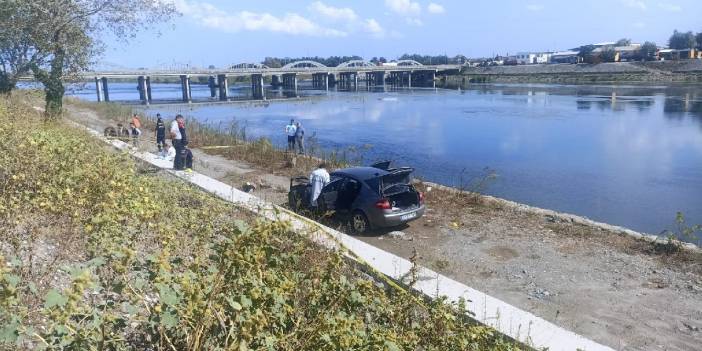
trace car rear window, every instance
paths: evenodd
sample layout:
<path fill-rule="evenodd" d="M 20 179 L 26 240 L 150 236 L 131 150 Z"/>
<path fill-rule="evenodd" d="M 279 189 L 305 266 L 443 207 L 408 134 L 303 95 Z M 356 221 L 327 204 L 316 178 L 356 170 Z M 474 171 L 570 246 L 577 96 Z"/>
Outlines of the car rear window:
<path fill-rule="evenodd" d="M 395 175 L 387 175 L 382 178 L 384 187 L 393 186 L 391 185 L 400 184 L 409 184 L 411 181 L 411 173 L 407 172 L 403 172 Z"/>
<path fill-rule="evenodd" d="M 371 178 L 364 181 L 369 187 L 379 194 L 384 193 L 388 195 L 405 191 L 409 187 L 406 185 L 411 183 L 411 172 L 403 172 L 395 175 L 383 175 L 385 176 Z"/>

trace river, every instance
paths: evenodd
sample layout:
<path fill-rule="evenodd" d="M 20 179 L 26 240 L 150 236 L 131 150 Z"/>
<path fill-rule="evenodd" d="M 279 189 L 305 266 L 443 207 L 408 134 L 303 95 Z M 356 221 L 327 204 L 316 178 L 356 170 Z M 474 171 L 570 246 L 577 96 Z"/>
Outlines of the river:
<path fill-rule="evenodd" d="M 175 105 L 153 105 L 146 111 L 153 114 L 160 112 L 169 118 L 177 113 L 211 123 L 225 125 L 233 121 L 246 128 L 247 137 L 268 137 L 277 145 L 285 145 L 284 126 L 290 119 L 301 121 L 309 135 L 314 134 L 317 145 L 327 150 L 363 149 L 364 163 L 388 158 L 416 168 L 418 177 L 463 188 L 493 170 L 498 176 L 481 190 L 492 195 L 539 207 L 586 216 L 592 219 L 655 234 L 674 227 L 676 211 L 684 212 L 689 222 L 702 223 L 702 86 L 686 85 L 668 86 L 473 85 L 466 90 L 418 89 L 383 92 L 327 92 L 300 90 L 299 95 L 319 95 L 314 98 L 251 104 Z M 138 99 L 135 84 L 111 85 L 111 99 Z M 176 100 L 180 95 L 179 84 L 154 84 L 154 96 Z M 195 85 L 192 93 L 195 100 L 208 100 L 209 88 Z M 71 92 L 76 96 L 94 100 L 94 90 L 89 86 Z M 248 91 L 244 85 L 232 87 L 231 95 L 245 97 Z M 268 91 L 268 96 L 285 94 Z"/>

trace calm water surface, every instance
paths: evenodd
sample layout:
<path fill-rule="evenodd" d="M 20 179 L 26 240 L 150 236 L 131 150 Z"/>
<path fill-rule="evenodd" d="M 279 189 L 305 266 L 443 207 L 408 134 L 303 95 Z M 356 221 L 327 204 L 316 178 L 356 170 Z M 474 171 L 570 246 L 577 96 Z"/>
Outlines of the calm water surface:
<path fill-rule="evenodd" d="M 593 219 L 652 233 L 672 227 L 676 211 L 683 211 L 691 221 L 702 224 L 702 86 L 571 86 L 537 85 L 484 85 L 465 90 L 420 89 L 389 92 L 331 92 L 319 99 L 244 105 L 236 104 L 201 106 L 151 106 L 148 113 L 160 112 L 169 116 L 178 113 L 214 124 L 227 124 L 235 120 L 250 137 L 269 137 L 275 144 L 284 145 L 283 127 L 291 118 L 301 121 L 309 134 L 314 134 L 320 146 L 327 149 L 367 146 L 364 162 L 391 159 L 416 168 L 419 177 L 457 187 L 484 173 L 486 167 L 495 171 L 499 177 L 484 190 L 490 194 L 535 206 L 583 215 Z M 178 85 L 164 86 L 158 89 L 172 90 L 175 98 L 179 96 Z M 208 96 L 208 89 L 202 86 L 194 96 Z"/>

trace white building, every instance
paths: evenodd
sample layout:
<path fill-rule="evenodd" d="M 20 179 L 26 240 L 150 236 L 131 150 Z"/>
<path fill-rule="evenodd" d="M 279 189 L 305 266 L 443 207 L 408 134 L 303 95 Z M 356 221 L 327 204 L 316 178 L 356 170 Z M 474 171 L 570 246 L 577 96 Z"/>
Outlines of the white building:
<path fill-rule="evenodd" d="M 514 58 L 518 64 L 542 64 L 549 63 L 552 54 L 549 52 L 533 52 L 529 53 L 517 53 Z"/>

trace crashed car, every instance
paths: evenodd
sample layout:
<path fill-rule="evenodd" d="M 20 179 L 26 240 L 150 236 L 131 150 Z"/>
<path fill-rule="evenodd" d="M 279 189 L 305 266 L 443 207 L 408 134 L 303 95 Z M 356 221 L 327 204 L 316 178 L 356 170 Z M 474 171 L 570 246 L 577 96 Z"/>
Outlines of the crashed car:
<path fill-rule="evenodd" d="M 337 217 L 343 220 L 347 220 L 350 228 L 354 233 L 361 234 L 377 228 L 385 228 L 398 226 L 420 218 L 424 213 L 425 209 L 423 193 L 419 192 L 412 183 L 411 173 L 415 170 L 409 167 L 391 168 L 389 162 L 381 162 L 368 167 L 355 167 L 340 169 L 330 173 L 330 181 L 322 190 L 317 202 L 317 208 L 310 208 L 310 195 L 311 187 L 306 177 L 297 177 L 291 179 L 288 199 L 290 208 L 297 212 L 312 211 L 319 213 L 332 213 Z"/>

